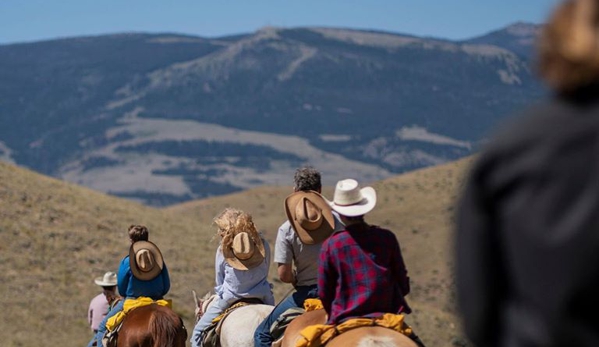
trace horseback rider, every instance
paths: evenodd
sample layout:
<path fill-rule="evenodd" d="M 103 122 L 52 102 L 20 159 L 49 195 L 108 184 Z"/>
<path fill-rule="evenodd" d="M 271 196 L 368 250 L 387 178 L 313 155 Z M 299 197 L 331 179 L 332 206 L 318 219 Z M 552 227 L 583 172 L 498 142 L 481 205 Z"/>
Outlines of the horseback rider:
<path fill-rule="evenodd" d="M 410 282 L 397 238 L 391 231 L 365 223 L 364 215 L 371 211 L 376 205 L 376 191 L 371 187 L 361 188 L 356 180 L 346 179 L 338 182 L 334 194 L 334 200 L 330 202 L 332 209 L 338 213 L 345 226 L 343 230 L 334 232 L 323 244 L 319 259 L 318 278 L 318 293 L 328 317 L 327 325 L 337 325 L 352 318 L 366 317 L 371 318 L 382 317 L 385 313 L 398 314 L 410 314 L 411 309 L 404 297 L 410 292 Z M 414 333 L 411 338 L 422 347 L 422 343 Z"/>
<path fill-rule="evenodd" d="M 102 293 L 99 294 L 91 300 L 88 310 L 88 322 L 95 337 L 95 335 L 101 322 L 104 318 L 112 306 L 112 303 L 118 295 L 116 291 L 117 285 L 117 274 L 109 271 L 102 276 L 94 279 L 95 284 L 102 287 Z"/>
<path fill-rule="evenodd" d="M 270 248 L 267 241 L 259 234 L 253 222 L 251 215 L 238 209 L 227 208 L 213 219 L 218 228 L 217 234 L 222 238 L 216 253 L 215 265 L 216 275 L 215 299 L 207 309 L 196 324 L 192 333 L 191 342 L 192 347 L 202 346 L 206 329 L 212 322 L 217 317 L 235 302 L 241 299 L 253 298 L 258 299 L 268 305 L 274 305 L 274 297 L 272 291 L 272 286 L 267 279 L 270 261 Z"/>
<path fill-rule="evenodd" d="M 280 302 L 258 327 L 254 335 L 254 345 L 262 347 L 270 347 L 274 339 L 270 331 L 272 324 L 286 311 L 291 308 L 303 307 L 305 299 L 317 297 L 317 261 L 322 243 L 333 231 L 342 229 L 342 224 L 325 200 L 320 194 L 322 186 L 320 173 L 312 167 L 304 167 L 296 170 L 294 177 L 294 193 L 287 197 L 285 201 L 285 209 L 288 219 L 280 226 L 276 237 L 274 262 L 278 264 L 278 274 L 281 281 L 294 285 L 295 292 Z"/>
<path fill-rule="evenodd" d="M 126 299 L 136 299 L 140 297 L 148 297 L 154 300 L 160 300 L 167 294 L 170 288 L 170 279 L 168 270 L 158 247 L 153 243 L 148 241 L 149 237 L 149 232 L 146 226 L 138 225 L 131 225 L 128 230 L 128 235 L 131 243 L 129 254 L 122 259 L 118 272 L 117 284 L 119 293 Z M 97 334 L 94 338 L 97 342 L 97 346 L 102 346 L 102 339 L 107 329 L 106 326 L 108 319 L 114 316 L 118 313 L 123 310 L 125 300 L 120 300 L 109 312 L 99 326 Z"/>

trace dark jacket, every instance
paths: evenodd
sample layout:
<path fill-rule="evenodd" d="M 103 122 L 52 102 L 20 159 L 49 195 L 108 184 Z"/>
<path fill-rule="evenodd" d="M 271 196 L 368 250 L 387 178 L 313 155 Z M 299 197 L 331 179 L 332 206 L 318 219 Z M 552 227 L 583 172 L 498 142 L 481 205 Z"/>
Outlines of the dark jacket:
<path fill-rule="evenodd" d="M 456 247 L 458 299 L 466 334 L 478 346 L 542 347 L 565 346 L 599 346 L 599 98 L 566 99 L 562 98 L 534 108 L 500 132 L 477 159 L 469 175 L 459 206 Z"/>

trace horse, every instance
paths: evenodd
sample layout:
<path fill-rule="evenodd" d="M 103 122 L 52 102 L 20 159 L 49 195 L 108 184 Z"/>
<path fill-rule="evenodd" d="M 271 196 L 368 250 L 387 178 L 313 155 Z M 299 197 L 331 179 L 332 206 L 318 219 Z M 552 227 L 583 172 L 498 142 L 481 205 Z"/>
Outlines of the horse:
<path fill-rule="evenodd" d="M 125 316 L 121 327 L 118 333 L 117 347 L 185 347 L 187 339 L 187 333 L 182 320 L 179 315 L 174 312 L 170 308 L 153 303 L 149 305 L 139 307 L 132 310 Z"/>
<path fill-rule="evenodd" d="M 329 347 L 418 347 L 418 345 L 408 337 L 394 330 L 382 327 L 369 326 L 367 327 L 361 327 L 349 330 L 331 339 L 325 346 Z M 300 337 L 300 333 L 306 326 L 321 324 L 325 324 L 327 320 L 327 316 L 324 309 L 317 309 L 319 310 L 309 311 L 304 313 L 290 322 L 286 329 L 281 343 L 281 347 L 294 347 L 297 341 Z"/>
<path fill-rule="evenodd" d="M 263 304 L 251 304 L 234 309 L 230 312 L 222 323 L 219 336 L 221 347 L 254 347 L 254 332 L 259 325 L 270 313 L 275 306 Z M 217 295 L 209 292 L 202 299 L 198 300 L 194 291 L 194 299 L 197 305 L 196 312 L 196 318 L 198 321 Z"/>

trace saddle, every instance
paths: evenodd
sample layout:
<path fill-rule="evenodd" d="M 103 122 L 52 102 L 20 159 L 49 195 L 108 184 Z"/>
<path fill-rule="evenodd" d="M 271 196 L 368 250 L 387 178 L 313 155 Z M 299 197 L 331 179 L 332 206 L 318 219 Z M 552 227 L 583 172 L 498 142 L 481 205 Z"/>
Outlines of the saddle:
<path fill-rule="evenodd" d="M 380 317 L 374 318 L 353 318 L 345 321 L 337 325 L 331 325 L 321 324 L 309 326 L 303 329 L 300 333 L 301 337 L 296 343 L 296 347 L 318 347 L 323 346 L 333 338 L 349 330 L 366 326 L 378 326 L 394 330 L 403 334 L 409 337 L 415 336 L 411 327 L 405 321 L 405 316 L 402 314 L 396 314 L 386 313 Z"/>
<path fill-rule="evenodd" d="M 270 332 L 273 339 L 273 344 L 277 344 L 283 337 L 285 331 L 287 327 L 291 322 L 294 319 L 305 312 L 307 312 L 303 309 L 298 307 L 292 307 L 283 312 L 270 327 Z"/>
<path fill-rule="evenodd" d="M 205 329 L 203 333 L 202 346 L 205 347 L 220 347 L 220 334 L 222 325 L 227 316 L 233 311 L 238 308 L 249 305 L 254 304 L 263 304 L 262 300 L 255 298 L 243 298 L 234 302 L 222 313 L 218 317 L 214 318 L 210 326 Z"/>

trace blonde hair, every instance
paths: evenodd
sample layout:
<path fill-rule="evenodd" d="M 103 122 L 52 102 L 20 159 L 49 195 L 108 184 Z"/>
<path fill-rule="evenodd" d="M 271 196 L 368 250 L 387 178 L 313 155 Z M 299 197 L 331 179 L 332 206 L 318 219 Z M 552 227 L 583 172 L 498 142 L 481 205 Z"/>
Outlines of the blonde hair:
<path fill-rule="evenodd" d="M 599 5 L 596 0 L 567 0 L 558 6 L 551 16 L 546 26 L 542 30 L 538 46 L 539 73 L 550 87 L 561 93 L 571 93 L 599 82 Z"/>
<path fill-rule="evenodd" d="M 226 208 L 214 218 L 214 223 L 218 228 L 217 235 L 221 237 L 221 249 L 229 248 L 232 246 L 233 238 L 238 234 L 246 231 L 255 244 L 262 242 L 254 223 L 251 215 L 241 210 L 232 208 Z"/>

